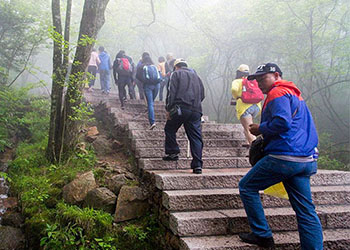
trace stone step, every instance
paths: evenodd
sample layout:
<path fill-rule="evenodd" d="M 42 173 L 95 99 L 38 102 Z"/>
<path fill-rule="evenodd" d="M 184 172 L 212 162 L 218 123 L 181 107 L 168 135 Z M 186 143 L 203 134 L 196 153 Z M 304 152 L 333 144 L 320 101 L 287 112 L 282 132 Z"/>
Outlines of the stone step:
<path fill-rule="evenodd" d="M 244 157 L 248 156 L 248 149 L 246 148 L 231 148 L 233 147 L 225 148 L 212 148 L 214 147 L 208 148 L 204 147 L 202 153 L 203 157 L 209 158 L 212 157 Z M 164 150 L 164 148 L 139 148 L 141 149 L 136 149 L 135 156 L 137 158 L 160 158 L 165 155 Z M 180 152 L 179 157 L 185 158 L 187 157 L 191 157 L 190 150 L 186 148 L 180 148 Z"/>
<path fill-rule="evenodd" d="M 238 188 L 227 188 L 225 189 L 212 189 L 190 190 L 176 190 L 164 191 L 162 197 L 162 203 L 164 207 L 171 211 L 190 211 L 201 210 L 224 209 L 229 209 L 244 208 L 240 198 Z M 313 200 L 315 205 L 350 205 L 350 186 L 314 186 L 312 189 Z M 264 207 L 282 207 L 289 206 L 289 201 L 261 193 L 261 200 Z"/>
<path fill-rule="evenodd" d="M 202 131 L 202 136 L 203 140 L 208 139 L 244 139 L 244 134 L 240 131 Z M 163 138 L 166 136 L 165 135 L 164 131 L 142 130 L 130 130 L 129 133 L 130 138 L 137 139 L 159 138 Z M 177 138 L 181 139 L 186 137 L 184 136 L 186 136 L 184 131 L 179 131 L 177 134 Z"/>
<path fill-rule="evenodd" d="M 202 123 L 202 130 L 212 130 L 231 131 L 242 131 L 243 133 L 242 125 L 240 124 L 230 124 L 210 123 Z M 128 129 L 133 130 L 143 130 L 148 128 L 149 127 L 149 123 L 148 122 L 144 123 L 140 122 L 129 122 L 128 125 Z M 158 123 L 156 128 L 161 128 L 163 129 L 165 125 L 165 121 L 164 123 Z"/>
<path fill-rule="evenodd" d="M 248 222 L 245 211 L 244 209 L 230 209 L 226 210 L 199 211 L 191 212 L 178 212 L 170 214 L 169 223 L 169 228 L 175 235 L 182 236 L 205 236 L 216 235 L 235 234 L 250 231 Z M 350 229 L 350 205 L 348 206 L 320 206 L 316 207 L 316 211 L 320 219 L 323 229 L 334 229 L 345 228 Z M 266 217 L 272 231 L 285 231 L 298 230 L 295 213 L 291 207 L 285 207 L 283 208 L 268 208 L 264 209 Z"/>
<path fill-rule="evenodd" d="M 180 238 L 180 250 L 250 250 L 258 250 L 263 248 L 254 245 L 242 242 L 237 235 L 220 235 L 218 236 L 190 237 L 184 237 Z M 327 229 L 323 231 L 324 237 L 324 250 L 344 250 L 349 249 L 350 241 L 350 229 Z M 280 250 L 291 250 L 300 249 L 299 235 L 297 231 L 290 231 L 288 232 L 279 232 L 274 234 L 274 239 L 276 247 L 273 249 Z"/>
<path fill-rule="evenodd" d="M 162 170 L 150 171 L 154 176 L 156 187 L 161 190 L 181 190 L 208 189 L 231 188 L 238 188 L 238 182 L 251 168 L 244 168 L 234 169 L 230 169 L 204 169 L 202 175 L 194 175 L 191 170 Z M 311 176 L 311 186 L 344 185 L 350 185 L 350 172 L 329 170 L 318 170 L 318 174 Z"/>
<path fill-rule="evenodd" d="M 247 145 L 245 139 L 205 139 L 207 140 L 203 140 L 204 147 L 209 147 L 207 148 L 216 147 L 243 147 L 243 146 L 247 147 Z M 164 146 L 165 140 L 164 138 L 160 138 L 158 139 L 133 139 L 132 142 L 132 149 L 141 148 L 163 148 L 164 151 Z M 188 139 L 177 139 L 177 142 L 180 148 L 186 148 L 188 143 Z"/>
<path fill-rule="evenodd" d="M 159 158 L 142 158 L 138 160 L 138 164 L 139 168 L 146 170 L 161 170 L 184 169 L 190 169 L 191 158 L 181 158 L 177 161 L 170 162 L 168 161 L 164 161 Z M 203 158 L 203 168 L 206 169 L 234 168 L 250 167 L 250 165 L 247 157 L 230 157 L 222 158 L 224 157 L 217 158 L 211 157 L 213 158 Z"/>

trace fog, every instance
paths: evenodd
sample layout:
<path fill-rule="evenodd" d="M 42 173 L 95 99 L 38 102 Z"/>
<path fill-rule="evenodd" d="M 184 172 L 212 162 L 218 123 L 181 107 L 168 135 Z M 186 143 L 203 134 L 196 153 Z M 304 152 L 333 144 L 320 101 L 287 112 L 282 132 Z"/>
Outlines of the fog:
<path fill-rule="evenodd" d="M 150 52 L 154 62 L 171 51 L 177 58 L 186 58 L 190 67 L 195 69 L 203 80 L 206 90 L 206 98 L 204 104 L 204 113 L 217 122 L 236 123 L 234 107 L 230 105 L 231 93 L 231 82 L 235 79 L 236 69 L 242 63 L 249 65 L 252 73 L 261 63 L 274 62 L 281 67 L 284 79 L 292 81 L 302 90 L 302 94 L 312 112 L 321 137 L 335 145 L 342 145 L 339 149 L 339 157 L 349 157 L 350 93 L 350 2 L 346 0 L 266 0 L 262 1 L 252 0 L 241 1 L 235 0 L 152 0 L 135 0 L 131 1 L 110 0 L 105 15 L 105 22 L 99 34 L 95 47 L 104 46 L 113 59 L 119 50 L 124 50 L 137 62 L 144 51 Z M 41 82 L 41 87 L 35 91 L 48 96 L 51 86 L 52 58 L 52 43 L 46 28 L 46 34 L 35 50 L 26 70 L 14 84 L 20 87 L 31 82 Z M 26 1 L 27 6 L 31 5 L 33 9 L 32 16 L 41 20 L 43 27 L 49 28 L 51 24 L 50 1 L 46 0 L 34 1 Z M 73 1 L 71 32 L 71 56 L 73 57 L 79 30 L 83 1 Z M 7 1 L 17 5 L 24 5 L 25 1 Z M 62 1 L 62 15 L 64 15 L 66 1 Z M 11 69 L 10 75 L 14 76 L 19 70 Z M 112 84 L 114 91 L 117 88 Z M 46 87 L 42 86 L 45 81 Z"/>

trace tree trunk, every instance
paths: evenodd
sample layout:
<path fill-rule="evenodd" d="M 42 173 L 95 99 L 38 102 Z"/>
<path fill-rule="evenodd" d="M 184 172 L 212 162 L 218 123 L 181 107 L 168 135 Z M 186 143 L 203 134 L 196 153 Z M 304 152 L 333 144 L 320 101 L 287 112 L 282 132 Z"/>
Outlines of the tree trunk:
<path fill-rule="evenodd" d="M 77 49 L 72 67 L 70 80 L 65 98 L 63 133 L 64 142 L 63 147 L 63 155 L 69 155 L 70 150 L 73 150 L 77 143 L 79 136 L 80 121 L 73 119 L 77 116 L 75 110 L 78 110 L 82 101 L 82 92 L 84 81 L 84 73 L 89 61 L 93 43 L 84 43 L 83 41 L 87 38 L 95 40 L 99 31 L 103 25 L 105 20 L 104 15 L 105 10 L 109 1 L 110 0 L 85 0 L 81 22 Z"/>
<path fill-rule="evenodd" d="M 62 98 L 62 94 L 60 94 L 60 85 L 62 85 L 62 77 L 61 73 L 62 65 L 62 42 L 57 40 L 57 36 L 54 34 L 53 62 L 52 82 L 51 103 L 50 122 L 49 133 L 47 151 L 47 158 L 52 162 L 57 162 L 57 157 L 55 147 L 55 135 L 58 123 L 57 122 L 57 115 L 61 111 L 56 107 Z M 60 10 L 60 0 L 52 0 L 52 19 L 55 33 L 60 36 L 62 35 L 61 17 Z"/>
<path fill-rule="evenodd" d="M 58 94 L 60 97 L 57 102 L 56 123 L 57 124 L 55 132 L 55 139 L 56 143 L 55 148 L 55 153 L 57 157 L 58 155 L 58 161 L 59 163 L 62 157 L 63 127 L 64 124 L 62 120 L 63 117 L 62 110 L 63 95 L 64 85 L 62 84 L 59 89 L 59 93 Z M 62 80 L 67 79 L 67 76 L 69 64 L 69 52 L 70 48 L 69 44 L 70 38 L 70 26 L 71 18 L 72 0 L 68 0 L 67 3 L 66 17 L 65 21 L 64 42 L 63 53 L 62 76 Z"/>

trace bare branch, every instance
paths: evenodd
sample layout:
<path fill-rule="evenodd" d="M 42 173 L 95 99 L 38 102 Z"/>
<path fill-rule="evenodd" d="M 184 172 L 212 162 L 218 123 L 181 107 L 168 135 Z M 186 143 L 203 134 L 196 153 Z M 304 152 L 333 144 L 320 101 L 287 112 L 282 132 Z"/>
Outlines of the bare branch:
<path fill-rule="evenodd" d="M 147 24 L 142 24 L 130 27 L 133 29 L 139 28 L 140 27 L 150 27 L 154 22 L 155 24 L 156 19 L 156 15 L 155 11 L 154 4 L 153 0 L 150 0 L 152 14 L 153 18 L 151 22 Z"/>

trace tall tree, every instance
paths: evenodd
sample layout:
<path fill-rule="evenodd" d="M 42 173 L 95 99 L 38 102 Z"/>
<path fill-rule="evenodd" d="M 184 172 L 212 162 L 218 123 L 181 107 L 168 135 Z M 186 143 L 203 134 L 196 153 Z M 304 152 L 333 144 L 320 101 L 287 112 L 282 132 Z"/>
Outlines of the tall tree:
<path fill-rule="evenodd" d="M 90 52 L 98 33 L 105 21 L 104 14 L 106 8 L 109 0 L 85 0 L 81 22 L 79 36 L 74 59 L 68 82 L 67 91 L 62 105 L 63 89 L 67 73 L 69 45 L 69 32 L 71 5 L 72 1 L 68 0 L 67 5 L 66 24 L 64 40 L 62 37 L 61 18 L 59 10 L 60 0 L 52 0 L 52 13 L 54 28 L 54 52 L 53 85 L 51 107 L 50 129 L 47 153 L 48 159 L 54 162 L 60 162 L 64 156 L 68 156 L 69 152 L 74 148 L 77 142 L 80 123 L 78 116 L 81 107 L 82 95 L 82 90 L 84 83 L 84 73 L 90 57 Z"/>

